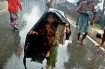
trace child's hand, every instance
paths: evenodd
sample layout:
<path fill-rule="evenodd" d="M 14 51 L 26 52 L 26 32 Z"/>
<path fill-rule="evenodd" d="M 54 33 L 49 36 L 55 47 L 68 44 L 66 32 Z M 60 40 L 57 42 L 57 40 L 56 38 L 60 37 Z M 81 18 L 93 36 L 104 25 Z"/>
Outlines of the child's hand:
<path fill-rule="evenodd" d="M 34 34 L 38 35 L 39 34 L 35 31 L 30 31 L 30 34 Z"/>

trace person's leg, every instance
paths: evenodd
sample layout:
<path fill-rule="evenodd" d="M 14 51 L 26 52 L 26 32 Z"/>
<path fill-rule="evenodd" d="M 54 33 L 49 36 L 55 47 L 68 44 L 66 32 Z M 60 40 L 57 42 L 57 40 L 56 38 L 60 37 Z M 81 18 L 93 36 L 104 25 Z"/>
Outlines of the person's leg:
<path fill-rule="evenodd" d="M 12 12 L 8 12 L 10 13 L 10 24 L 14 29 L 14 22 L 13 13 Z"/>
<path fill-rule="evenodd" d="M 51 69 L 55 69 L 54 65 L 53 67 L 52 65 Z"/>
<path fill-rule="evenodd" d="M 105 29 L 104 32 L 101 44 L 99 45 L 102 46 L 104 45 L 105 37 Z"/>
<path fill-rule="evenodd" d="M 11 23 L 10 24 L 14 29 L 15 30 L 20 30 L 17 28 L 18 22 L 18 13 L 12 12 L 10 12 L 10 19 Z"/>
<path fill-rule="evenodd" d="M 84 37 L 85 39 L 88 33 L 86 32 L 83 36 L 81 40 L 81 44 L 83 44 Z"/>
<path fill-rule="evenodd" d="M 49 69 L 51 67 L 47 65 L 46 64 L 46 69 Z"/>
<path fill-rule="evenodd" d="M 80 38 L 80 33 L 78 33 L 78 42 Z"/>
<path fill-rule="evenodd" d="M 15 29 L 15 30 L 19 30 L 17 26 L 18 26 L 18 13 L 16 12 L 14 12 L 14 23 L 15 27 L 14 25 Z"/>
<path fill-rule="evenodd" d="M 105 37 L 103 39 L 102 37 L 102 42 L 101 42 L 100 46 L 103 46 L 104 45 Z"/>
<path fill-rule="evenodd" d="M 103 38 L 102 39 L 101 46 L 105 45 L 104 44 L 105 38 L 105 29 L 104 31 Z"/>
<path fill-rule="evenodd" d="M 15 17 L 15 22 L 14 22 L 16 27 L 17 25 L 18 27 L 18 13 L 16 13 L 18 12 L 14 13 Z"/>

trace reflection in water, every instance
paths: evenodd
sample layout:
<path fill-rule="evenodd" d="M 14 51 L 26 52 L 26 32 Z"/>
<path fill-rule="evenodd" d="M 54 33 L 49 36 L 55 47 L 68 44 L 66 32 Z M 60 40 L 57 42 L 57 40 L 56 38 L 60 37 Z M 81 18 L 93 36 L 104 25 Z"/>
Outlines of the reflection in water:
<path fill-rule="evenodd" d="M 14 43 L 14 51 L 16 56 L 20 58 L 20 57 L 22 53 L 22 48 L 20 44 L 20 40 L 21 40 L 19 33 L 19 31 L 14 31 L 13 29 L 13 33 Z"/>
<path fill-rule="evenodd" d="M 23 49 L 21 45 L 20 46 L 20 41 L 21 39 L 18 31 L 13 30 L 11 34 L 12 39 L 9 41 L 13 41 L 12 42 L 13 51 L 12 54 L 10 58 L 8 58 L 8 60 L 3 69 L 24 69 L 22 63 L 22 57 Z M 10 48 L 10 50 L 11 50 L 11 49 Z"/>
<path fill-rule="evenodd" d="M 20 59 L 21 53 L 22 55 L 22 50 L 21 46 L 16 46 L 15 49 L 15 53 Z"/>

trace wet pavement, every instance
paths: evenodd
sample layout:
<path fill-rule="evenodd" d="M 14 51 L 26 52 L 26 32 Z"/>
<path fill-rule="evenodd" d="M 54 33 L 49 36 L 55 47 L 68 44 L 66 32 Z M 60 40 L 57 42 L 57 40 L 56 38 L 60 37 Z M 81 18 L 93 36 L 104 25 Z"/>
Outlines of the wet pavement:
<path fill-rule="evenodd" d="M 35 2 L 29 1 L 22 4 L 24 8 L 24 10 L 23 11 L 18 14 L 20 14 L 19 17 L 20 22 L 19 26 L 20 30 L 19 32 L 13 30 L 9 24 L 9 13 L 7 12 L 4 14 L 0 15 L 0 48 L 0 69 L 24 69 L 23 60 L 24 53 L 23 55 L 24 44 L 27 32 L 29 31 L 42 15 L 43 14 L 45 10 L 44 7 L 46 5 L 39 2 Z M 65 45 L 59 45 L 59 50 L 58 59 L 56 65 L 56 69 L 105 69 L 105 54 L 102 53 L 102 50 L 101 50 L 94 46 L 94 43 L 87 38 L 86 37 L 85 42 L 84 40 L 85 46 L 83 46 L 77 43 L 77 31 L 73 25 L 71 25 L 71 31 L 72 33 L 70 39 L 68 41 L 67 40 Z M 27 69 L 45 69 L 46 61 L 46 59 L 44 60 L 42 64 L 35 62 L 30 62 L 31 59 L 29 58 L 27 58 Z M 42 1 L 44 0 L 39 0 Z"/>
<path fill-rule="evenodd" d="M 94 46 L 94 43 L 87 38 L 86 38 L 84 42 L 85 46 L 81 45 L 77 43 L 77 30 L 72 27 L 71 28 L 73 33 L 71 34 L 73 34 L 72 39 L 72 43 L 69 43 L 67 50 L 69 54 L 69 58 L 67 63 L 65 63 L 65 69 L 105 69 L 105 54 L 102 53 L 102 50 Z"/>

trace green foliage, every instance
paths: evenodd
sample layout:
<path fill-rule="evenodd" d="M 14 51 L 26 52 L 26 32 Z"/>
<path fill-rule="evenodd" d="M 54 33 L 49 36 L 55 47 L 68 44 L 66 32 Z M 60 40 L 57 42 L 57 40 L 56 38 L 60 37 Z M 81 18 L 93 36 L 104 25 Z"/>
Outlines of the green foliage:
<path fill-rule="evenodd" d="M 102 29 L 102 28 L 99 24 L 95 23 L 94 26 L 95 28 Z"/>

